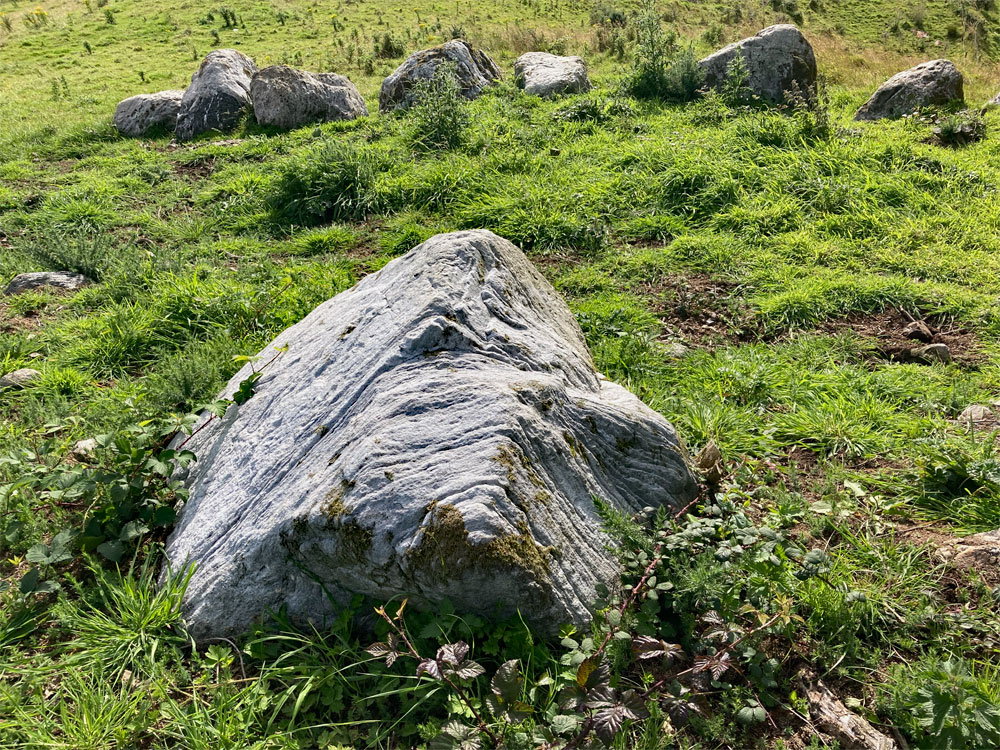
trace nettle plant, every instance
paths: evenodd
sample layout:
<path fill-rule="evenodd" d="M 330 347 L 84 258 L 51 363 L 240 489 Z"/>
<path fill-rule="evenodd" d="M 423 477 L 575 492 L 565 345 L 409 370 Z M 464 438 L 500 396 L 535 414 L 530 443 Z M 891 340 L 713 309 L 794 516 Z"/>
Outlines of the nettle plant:
<path fill-rule="evenodd" d="M 694 516 L 690 506 L 673 518 L 650 510 L 631 519 L 598 505 L 610 533 L 621 542 L 624 573 L 620 590 L 608 593 L 596 606 L 600 614 L 589 633 L 564 627 L 559 671 L 530 680 L 517 660 L 505 661 L 483 687 L 484 667 L 469 658 L 470 648 L 464 641 L 443 645 L 433 657 L 418 652 L 403 620 L 405 601 L 393 615 L 380 607 L 375 612 L 389 626 L 387 640 L 373 644 L 367 651 L 391 667 L 403 658 L 416 663 L 415 676 L 436 681 L 458 699 L 431 747 L 470 750 L 489 747 L 595 748 L 607 746 L 624 737 L 627 746 L 645 732 L 674 731 L 723 697 L 736 706 L 734 719 L 747 725 L 769 721 L 769 710 L 784 702 L 791 687 L 783 683 L 778 656 L 788 651 L 801 619 L 795 612 L 793 592 L 805 579 L 824 578 L 831 564 L 825 551 L 801 549 L 780 530 L 755 523 L 746 514 L 748 496 L 734 487 L 712 497 Z"/>
<path fill-rule="evenodd" d="M 32 566 L 19 580 L 17 593 L 22 597 L 53 592 L 59 588 L 57 580 L 45 578 L 55 566 L 71 561 L 78 552 L 95 554 L 116 564 L 152 535 L 165 532 L 175 519 L 175 505 L 187 497 L 187 491 L 174 473 L 195 461 L 195 454 L 184 447 L 193 435 L 224 414 L 230 405 L 246 402 L 264 371 L 283 351 L 243 380 L 231 399 L 220 399 L 196 408 L 194 412 L 165 419 L 139 422 L 116 434 L 97 435 L 90 455 L 80 462 L 61 448 L 57 437 L 67 425 L 48 424 L 42 434 L 43 439 L 30 448 L 19 449 L 0 457 L 0 468 L 14 479 L 0 487 L 0 506 L 6 519 L 14 516 L 13 508 L 32 514 L 46 508 L 66 510 L 68 519 L 48 544 L 38 543 L 28 549 L 23 559 Z M 25 530 L 24 520 L 9 520 L 3 529 L 3 545 L 14 545 Z M 189 436 L 171 448 L 170 443 L 181 433 Z M 236 357 L 241 361 L 252 361 L 246 357 Z"/>
<path fill-rule="evenodd" d="M 60 452 L 57 439 L 51 435 L 31 449 L 20 449 L 0 458 L 0 464 L 14 475 L 14 480 L 0 488 L 5 509 L 15 503 L 34 512 L 45 507 L 83 511 L 57 533 L 49 544 L 39 543 L 28 549 L 25 560 L 34 566 L 21 578 L 20 594 L 44 593 L 57 589 L 57 583 L 43 580 L 43 572 L 74 557 L 76 550 L 96 554 L 116 563 L 144 537 L 173 523 L 175 516 L 174 505 L 187 494 L 179 482 L 171 478 L 175 468 L 185 466 L 194 460 L 194 453 L 181 449 L 169 449 L 165 446 L 178 431 L 190 428 L 199 417 L 193 414 L 168 421 L 136 424 L 117 435 L 96 436 L 92 457 L 79 464 Z M 23 526 L 23 521 L 14 521 L 6 525 L 5 534 L 7 542 L 15 540 Z M 220 403 L 211 407 L 221 414 L 225 405 Z M 62 429 L 62 425 L 52 425 L 49 431 L 54 433 Z"/>

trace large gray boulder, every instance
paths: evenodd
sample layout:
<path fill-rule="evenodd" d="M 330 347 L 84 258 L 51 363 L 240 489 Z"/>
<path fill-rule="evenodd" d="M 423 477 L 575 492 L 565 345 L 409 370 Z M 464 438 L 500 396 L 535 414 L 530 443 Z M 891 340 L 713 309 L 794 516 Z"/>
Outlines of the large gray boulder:
<path fill-rule="evenodd" d="M 199 456 L 186 479 L 191 492 L 166 549 L 172 567 L 197 564 L 182 607 L 196 638 L 236 635 L 268 609 L 284 606 L 293 618 L 317 622 L 328 620 L 353 592 L 381 599 L 407 595 L 416 605 L 433 605 L 448 597 L 458 609 L 490 616 L 521 612 L 526 620 L 551 633 L 563 622 L 585 622 L 600 584 L 614 585 L 619 570 L 595 509 L 594 497 L 625 513 L 649 506 L 682 507 L 697 489 L 672 426 L 630 393 L 597 373 L 576 320 L 556 292 L 513 244 L 485 230 L 437 235 L 319 307 L 268 345 L 254 366 L 263 373 L 250 399 L 208 424 L 183 445 Z M 252 373 L 249 365 L 232 379 L 223 394 L 230 397 Z"/>
<path fill-rule="evenodd" d="M 737 55 L 741 55 L 748 73 L 747 86 L 752 93 L 766 102 L 781 103 L 785 100 L 785 93 L 796 88 L 804 94 L 816 85 L 817 67 L 814 52 L 809 42 L 795 26 L 790 24 L 778 24 L 766 28 L 753 36 L 731 44 L 703 59 L 698 63 L 705 75 L 705 85 L 719 90 L 725 82 L 731 64 Z"/>
<path fill-rule="evenodd" d="M 189 140 L 200 134 L 210 131 L 226 132 L 237 126 L 251 104 L 249 89 L 252 77 L 256 71 L 256 66 L 250 58 L 233 49 L 220 49 L 208 54 L 195 74 L 183 97 L 177 119 L 175 133 L 179 140 Z"/>
<path fill-rule="evenodd" d="M 923 63 L 895 75 L 885 82 L 857 112 L 854 119 L 858 121 L 870 121 L 882 119 L 897 119 L 910 114 L 922 107 L 946 104 L 964 99 L 963 76 L 953 63 L 947 60 L 941 59 Z"/>
<path fill-rule="evenodd" d="M 126 98 L 117 105 L 113 119 L 114 126 L 122 134 L 129 137 L 141 137 L 151 132 L 160 131 L 172 132 L 175 128 L 176 122 L 184 94 L 183 90 L 168 90 L 149 94 L 142 94 Z"/>
<path fill-rule="evenodd" d="M 355 85 L 346 77 L 333 73 L 323 73 L 315 74 L 281 65 L 264 68 L 257 72 L 251 80 L 250 92 L 255 116 L 258 124 L 286 129 L 296 128 L 310 123 L 337 120 L 351 120 L 369 114 L 365 102 Z"/>
<path fill-rule="evenodd" d="M 412 89 L 418 81 L 431 79 L 439 66 L 448 63 L 453 64 L 462 93 L 467 99 L 473 99 L 482 94 L 485 89 L 501 79 L 502 73 L 494 61 L 482 51 L 474 48 L 465 40 L 457 39 L 433 48 L 414 52 L 389 76 L 382 83 L 379 98 L 379 111 L 386 112 L 399 107 L 406 107 L 413 103 Z"/>
<path fill-rule="evenodd" d="M 545 97 L 549 97 L 558 94 L 589 92 L 591 86 L 584 61 L 579 56 L 559 56 L 543 52 L 528 52 L 516 59 L 514 66 L 515 82 L 529 94 Z"/>
<path fill-rule="evenodd" d="M 32 272 L 19 274 L 13 278 L 4 290 L 4 295 L 15 295 L 47 287 L 65 290 L 76 290 L 90 283 L 89 279 L 82 274 L 58 271 L 60 272 Z"/>

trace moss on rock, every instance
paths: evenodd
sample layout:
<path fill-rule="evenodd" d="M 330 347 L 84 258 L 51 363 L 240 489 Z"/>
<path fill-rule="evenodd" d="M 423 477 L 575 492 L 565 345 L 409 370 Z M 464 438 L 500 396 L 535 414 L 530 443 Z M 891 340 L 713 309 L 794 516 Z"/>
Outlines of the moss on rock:
<path fill-rule="evenodd" d="M 429 571 L 451 578 L 459 577 L 467 570 L 520 572 L 539 582 L 549 579 L 551 549 L 538 545 L 531 535 L 526 523 L 520 522 L 517 533 L 501 535 L 484 544 L 471 544 L 461 512 L 453 505 L 435 503 L 428 505 L 429 523 L 425 526 L 421 542 L 407 554 L 416 570 Z"/>

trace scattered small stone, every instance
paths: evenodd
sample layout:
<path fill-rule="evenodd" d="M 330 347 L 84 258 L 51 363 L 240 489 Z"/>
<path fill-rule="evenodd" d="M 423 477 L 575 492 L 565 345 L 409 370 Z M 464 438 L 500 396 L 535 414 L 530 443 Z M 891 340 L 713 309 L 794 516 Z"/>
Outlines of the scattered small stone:
<path fill-rule="evenodd" d="M 684 344 L 680 342 L 672 342 L 664 347 L 664 353 L 668 358 L 679 359 L 686 356 L 690 353 L 690 349 Z"/>
<path fill-rule="evenodd" d="M 933 333 L 927 324 L 922 321 L 913 321 L 903 329 L 902 334 L 907 338 L 921 341 L 925 343 L 931 343 L 934 337 Z"/>
<path fill-rule="evenodd" d="M 939 558 L 950 562 L 957 567 L 969 570 L 989 571 L 995 576 L 1000 569 L 1000 530 L 971 535 L 941 546 L 936 552 Z"/>
<path fill-rule="evenodd" d="M 0 390 L 11 388 L 23 388 L 36 381 L 42 377 L 42 373 L 36 370 L 28 368 L 22 368 L 9 373 L 0 378 Z"/>
<path fill-rule="evenodd" d="M 950 363 L 952 360 L 949 348 L 944 344 L 938 343 L 916 348 L 910 350 L 910 356 L 913 360 L 929 364 L 936 362 L 946 363 Z"/>
<path fill-rule="evenodd" d="M 97 441 L 93 438 L 77 441 L 71 449 L 71 453 L 74 458 L 79 461 L 88 461 L 94 457 L 97 447 Z"/>
<path fill-rule="evenodd" d="M 720 450 L 714 440 L 710 440 L 697 454 L 694 461 L 696 466 L 702 474 L 704 481 L 710 485 L 718 484 L 728 473 L 725 467 L 724 460 Z"/>
<path fill-rule="evenodd" d="M 864 718 L 848 709 L 829 689 L 821 680 L 816 680 L 810 684 L 803 682 L 801 686 L 809 705 L 810 713 L 820 730 L 832 736 L 839 742 L 841 747 L 857 750 L 895 750 L 899 747 L 895 741 L 877 730 Z"/>
<path fill-rule="evenodd" d="M 82 274 L 63 272 L 32 272 L 17 275 L 8 285 L 4 291 L 4 295 L 15 295 L 45 287 L 51 287 L 68 290 L 76 290 L 90 283 L 89 279 Z"/>
<path fill-rule="evenodd" d="M 984 405 L 974 404 L 967 407 L 960 415 L 958 419 L 959 422 L 970 427 L 981 424 L 995 422 L 996 416 L 992 409 Z"/>

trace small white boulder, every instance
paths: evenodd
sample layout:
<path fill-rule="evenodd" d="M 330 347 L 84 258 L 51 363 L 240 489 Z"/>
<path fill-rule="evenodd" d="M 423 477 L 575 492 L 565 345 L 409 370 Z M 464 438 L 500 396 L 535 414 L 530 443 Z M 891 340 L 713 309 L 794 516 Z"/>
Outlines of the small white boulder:
<path fill-rule="evenodd" d="M 580 56 L 559 56 L 544 52 L 530 52 L 522 55 L 515 61 L 514 68 L 515 81 L 526 93 L 542 97 L 549 97 L 559 94 L 582 93 L 590 90 L 591 86 L 587 72 L 586 64 Z"/>
<path fill-rule="evenodd" d="M 5 295 L 15 295 L 47 287 L 66 290 L 76 290 L 90 283 L 89 279 L 81 274 L 66 272 L 32 272 L 19 274 L 13 278 L 4 291 Z"/>

